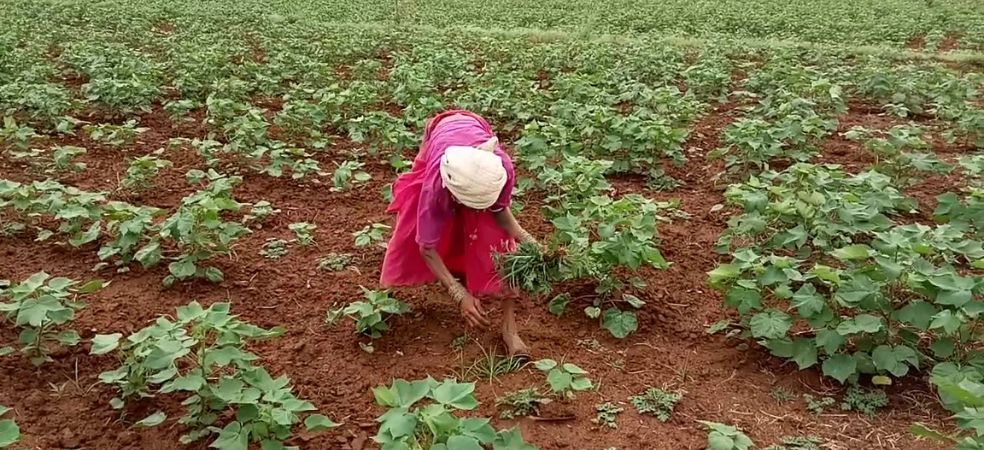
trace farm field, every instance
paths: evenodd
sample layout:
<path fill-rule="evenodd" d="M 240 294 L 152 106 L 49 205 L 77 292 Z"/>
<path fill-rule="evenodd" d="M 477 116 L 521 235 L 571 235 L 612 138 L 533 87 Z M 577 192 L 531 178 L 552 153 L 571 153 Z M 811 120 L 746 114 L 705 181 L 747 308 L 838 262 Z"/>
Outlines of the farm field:
<path fill-rule="evenodd" d="M 0 356 L 0 448 L 23 449 L 575 449 L 984 449 L 984 251 L 981 238 L 984 221 L 984 6 L 971 0 L 563 2 L 364 1 L 42 1 L 0 0 Z M 503 358 L 498 329 L 470 329 L 440 286 L 380 290 L 378 280 L 392 216 L 386 212 L 390 183 L 413 161 L 426 119 L 453 107 L 486 116 L 515 160 L 520 179 L 512 208 L 521 223 L 564 262 L 541 273 L 515 266 L 512 275 L 524 292 L 518 320 L 534 359 L 527 365 Z"/>

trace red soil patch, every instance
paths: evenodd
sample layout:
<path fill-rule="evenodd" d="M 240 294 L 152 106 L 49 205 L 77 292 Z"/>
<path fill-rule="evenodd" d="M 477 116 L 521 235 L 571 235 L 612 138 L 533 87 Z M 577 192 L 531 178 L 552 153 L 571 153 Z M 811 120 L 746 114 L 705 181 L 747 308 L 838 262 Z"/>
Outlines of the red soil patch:
<path fill-rule="evenodd" d="M 711 249 L 727 218 L 726 210 L 711 212 L 712 206 L 722 202 L 720 191 L 710 180 L 721 163 L 708 164 L 703 156 L 718 145 L 719 130 L 734 119 L 733 107 L 724 105 L 697 123 L 685 147 L 691 160 L 680 168 L 668 164 L 666 171 L 684 184 L 672 192 L 653 194 L 661 200 L 678 198 L 689 217 L 660 227 L 661 250 L 674 265 L 666 270 L 644 270 L 641 274 L 649 285 L 638 294 L 648 303 L 639 313 L 639 332 L 620 342 L 574 308 L 560 319 L 546 312 L 542 299 L 529 299 L 520 307 L 520 326 L 536 356 L 572 361 L 585 368 L 601 390 L 583 393 L 564 409 L 575 414 L 575 420 L 560 422 L 518 421 L 527 439 L 546 450 L 618 447 L 624 449 L 697 449 L 705 447 L 706 432 L 695 420 L 723 421 L 741 426 L 762 448 L 787 435 L 817 435 L 839 448 L 931 449 L 933 444 L 915 441 L 906 430 L 916 420 L 947 429 L 945 415 L 924 383 L 914 379 L 889 388 L 891 407 L 869 423 L 853 413 L 811 416 L 801 399 L 779 405 L 768 393 L 779 385 L 797 394 L 839 396 L 840 389 L 811 370 L 801 372 L 756 348 L 746 349 L 704 333 L 705 327 L 725 316 L 719 294 L 707 288 L 704 274 L 720 261 Z M 306 449 L 349 449 L 376 448 L 366 438 L 375 433 L 374 419 L 383 411 L 375 406 L 369 388 L 399 378 L 452 377 L 479 352 L 477 343 L 489 349 L 499 342 L 495 329 L 468 331 L 474 341 L 460 354 L 450 348 L 451 341 L 466 332 L 456 309 L 436 286 L 397 290 L 395 295 L 413 305 L 414 312 L 392 322 L 392 330 L 375 343 L 375 354 L 362 352 L 349 322 L 330 329 L 323 322 L 327 308 L 361 297 L 359 286 L 376 287 L 383 250 L 354 248 L 351 233 L 371 223 L 391 220 L 379 190 L 394 177 L 384 163 L 370 167 L 374 180 L 362 187 L 343 193 L 330 193 L 327 185 L 273 178 L 242 170 L 246 182 L 234 191 L 239 202 L 269 201 L 282 211 L 236 244 L 234 257 L 217 261 L 227 280 L 220 284 L 188 283 L 166 290 L 159 286 L 167 268 L 90 271 L 98 261 L 93 248 L 69 249 L 28 237 L 5 238 L 0 249 L 0 274 L 18 281 L 39 270 L 76 279 L 101 277 L 112 280 L 111 286 L 91 297 L 74 324 L 85 340 L 98 333 L 132 332 L 193 299 L 206 303 L 232 301 L 234 313 L 260 326 L 287 325 L 289 332 L 282 338 L 252 347 L 272 373 L 290 375 L 299 396 L 308 399 L 343 426 L 322 436 L 299 437 L 292 443 Z M 99 373 L 116 365 L 112 357 L 92 357 L 85 344 L 56 354 L 56 361 L 36 370 L 20 356 L 0 357 L 0 402 L 15 409 L 25 445 L 40 448 L 127 449 L 178 448 L 180 399 L 161 397 L 128 406 L 123 419 L 107 405 L 114 392 L 95 381 Z M 205 135 L 200 123 L 171 124 L 160 110 L 140 122 L 151 129 L 137 143 L 122 149 L 103 148 L 82 138 L 65 141 L 91 149 L 84 159 L 90 166 L 83 174 L 64 177 L 63 181 L 90 190 L 113 190 L 129 156 L 144 155 L 166 146 L 168 137 Z M 192 150 L 178 150 L 164 154 L 175 163 L 157 179 L 158 188 L 129 199 L 112 192 L 111 197 L 172 209 L 193 189 L 184 183 L 184 172 L 204 164 Z M 687 392 L 667 424 L 635 413 L 626 399 L 652 385 Z M 478 381 L 479 415 L 497 418 L 493 400 L 508 391 L 543 384 L 543 376 L 530 368 L 492 381 Z M 292 246 L 285 258 L 270 261 L 257 254 L 267 237 L 290 238 L 287 224 L 301 220 L 316 224 L 316 245 L 307 248 Z M 356 254 L 355 268 L 334 274 L 316 270 L 316 260 L 332 251 Z M 595 405 L 606 401 L 623 404 L 616 431 L 592 424 Z M 520 220 L 534 233 L 544 237 L 551 229 L 537 210 L 538 199 L 531 195 Z M 151 429 L 132 428 L 130 424 L 159 407 L 169 413 L 167 424 Z M 25 181 L 36 177 L 18 166 L 0 159 L 0 177 Z M 615 186 L 624 191 L 642 190 L 641 180 L 618 179 Z M 0 342 L 15 341 L 15 331 L 0 326 Z M 332 167 L 333 151 L 316 154 L 323 167 Z M 596 339 L 598 347 L 577 344 Z M 495 419 L 497 426 L 511 426 L 511 422 Z M 491 303 L 493 321 L 499 314 Z"/>

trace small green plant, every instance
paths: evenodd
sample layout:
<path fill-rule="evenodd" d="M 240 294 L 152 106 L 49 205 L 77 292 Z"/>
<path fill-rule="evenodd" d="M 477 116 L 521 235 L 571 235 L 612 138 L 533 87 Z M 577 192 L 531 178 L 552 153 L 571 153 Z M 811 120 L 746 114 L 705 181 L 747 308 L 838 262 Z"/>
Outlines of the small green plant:
<path fill-rule="evenodd" d="M 781 386 L 774 386 L 770 391 L 770 395 L 777 403 L 781 404 L 790 402 L 796 399 L 796 395 L 789 390 Z"/>
<path fill-rule="evenodd" d="M 171 160 L 161 159 L 153 155 L 141 156 L 130 161 L 125 176 L 121 182 L 121 188 L 130 190 L 145 191 L 154 188 L 153 180 L 158 175 L 161 170 L 172 166 Z"/>
<path fill-rule="evenodd" d="M 262 222 L 272 215 L 280 212 L 280 209 L 275 209 L 269 201 L 263 200 L 250 204 L 249 213 L 243 216 L 243 223 L 257 221 Z"/>
<path fill-rule="evenodd" d="M 121 125 L 111 124 L 104 124 L 84 125 L 82 128 L 91 140 L 116 147 L 133 142 L 139 134 L 146 132 L 150 128 L 137 127 L 137 120 L 130 120 Z"/>
<path fill-rule="evenodd" d="M 363 170 L 364 164 L 358 161 L 350 160 L 339 164 L 332 177 L 332 185 L 331 192 L 340 192 L 350 189 L 356 185 L 364 183 L 372 179 L 372 176 Z"/>
<path fill-rule="evenodd" d="M 306 222 L 289 223 L 288 227 L 295 235 L 297 243 L 303 246 L 307 246 L 314 243 L 314 237 L 313 233 L 317 226 Z"/>
<path fill-rule="evenodd" d="M 458 336 L 453 339 L 450 344 L 450 348 L 456 352 L 460 352 L 465 349 L 470 339 L 470 337 L 466 334 Z"/>
<path fill-rule="evenodd" d="M 377 404 L 390 409 L 377 419 L 379 430 L 373 440 L 385 449 L 425 450 L 481 449 L 490 444 L 494 450 L 535 450 L 536 448 L 526 443 L 517 429 L 496 432 L 487 418 L 459 417 L 457 412 L 474 410 L 479 404 L 474 395 L 475 383 L 460 383 L 452 379 L 439 382 L 429 377 L 423 380 L 409 382 L 398 378 L 389 387 L 381 386 L 372 389 Z"/>
<path fill-rule="evenodd" d="M 697 421 L 707 427 L 709 431 L 707 439 L 708 443 L 707 450 L 747 450 L 753 448 L 754 444 L 752 440 L 739 429 L 736 427 L 714 422 L 704 421 Z"/>
<path fill-rule="evenodd" d="M 185 394 L 185 415 L 178 421 L 191 430 L 179 439 L 183 445 L 214 435 L 210 447 L 221 449 L 243 449 L 254 443 L 263 448 L 284 449 L 283 442 L 291 438 L 291 429 L 301 422 L 299 415 L 308 415 L 303 422 L 308 431 L 320 431 L 336 425 L 321 414 L 310 414 L 317 410 L 311 403 L 297 398 L 287 376 L 273 378 L 264 367 L 256 364 L 258 356 L 245 350 L 247 342 L 273 338 L 284 334 L 284 328 L 264 329 L 244 321 L 231 314 L 229 303 L 215 303 L 204 309 L 197 301 L 177 309 L 175 318 L 161 316 L 151 325 L 123 339 L 123 334 L 97 335 L 93 338 L 90 353 L 97 355 L 118 351 L 122 366 L 99 375 L 100 382 L 117 387 L 120 395 L 109 402 L 114 409 L 124 408 L 126 399 L 152 397 L 175 392 Z M 165 412 L 157 411 L 136 424 L 142 426 L 155 426 L 165 421 Z"/>
<path fill-rule="evenodd" d="M 52 163 L 48 170 L 50 172 L 82 172 L 86 167 L 86 163 L 73 161 L 76 157 L 88 153 L 85 148 L 73 146 L 56 146 L 51 149 L 51 153 Z"/>
<path fill-rule="evenodd" d="M 609 402 L 597 405 L 596 408 L 597 415 L 593 422 L 599 425 L 614 429 L 617 429 L 617 415 L 621 413 L 624 409 Z"/>
<path fill-rule="evenodd" d="M 540 406 L 551 401 L 548 397 L 540 393 L 538 388 L 533 387 L 510 392 L 496 399 L 496 406 L 501 409 L 500 418 L 510 420 L 527 416 L 538 415 L 538 410 Z"/>
<path fill-rule="evenodd" d="M 343 253 L 331 253 L 318 259 L 317 268 L 320 270 L 325 270 L 334 272 L 338 272 L 342 271 L 352 263 L 352 255 Z"/>
<path fill-rule="evenodd" d="M 631 403 L 640 414 L 655 416 L 659 421 L 664 422 L 668 421 L 671 417 L 676 404 L 682 399 L 682 393 L 676 392 L 670 392 L 656 388 L 649 388 L 640 395 L 634 396 L 629 399 Z"/>
<path fill-rule="evenodd" d="M 269 259 L 278 259 L 288 254 L 288 243 L 286 240 L 275 238 L 268 238 L 259 253 L 262 256 Z"/>
<path fill-rule="evenodd" d="M 835 400 L 833 398 L 824 396 L 817 398 L 808 394 L 804 394 L 803 396 L 808 411 L 817 416 L 823 414 L 826 408 L 835 404 Z"/>
<path fill-rule="evenodd" d="M 353 233 L 356 247 L 365 247 L 374 244 L 380 244 L 384 242 L 386 234 L 391 227 L 384 224 L 376 223 L 369 225 L 358 231 Z"/>
<path fill-rule="evenodd" d="M 787 436 L 782 438 L 781 443 L 770 446 L 763 450 L 821 450 L 819 445 L 823 442 L 820 438 L 811 436 Z"/>
<path fill-rule="evenodd" d="M 383 333 L 390 328 L 386 321 L 393 315 L 401 315 L 410 311 L 410 306 L 390 296 L 388 291 L 369 290 L 363 287 L 365 301 L 356 301 L 342 308 L 329 311 L 327 321 L 331 326 L 343 315 L 354 319 L 356 332 L 372 339 L 381 338 Z M 364 350 L 371 352 L 371 347 L 364 347 Z"/>
<path fill-rule="evenodd" d="M 864 415 L 870 418 L 874 417 L 877 411 L 888 405 L 889 400 L 884 391 L 877 389 L 867 390 L 857 386 L 852 386 L 848 388 L 840 406 L 842 410 L 849 411 L 855 411 Z"/>
<path fill-rule="evenodd" d="M 233 243 L 240 237 L 250 231 L 240 223 L 222 220 L 223 214 L 238 212 L 242 205 L 232 197 L 232 188 L 242 182 L 242 177 L 226 177 L 210 169 L 206 176 L 210 183 L 204 188 L 184 198 L 176 212 L 166 219 L 161 226 L 160 237 L 175 241 L 181 253 L 168 265 L 169 274 L 162 282 L 167 288 L 177 281 L 196 278 L 204 278 L 211 282 L 219 282 L 223 280 L 223 273 L 216 267 L 203 264 L 210 258 L 229 254 Z"/>
<path fill-rule="evenodd" d="M 20 430 L 14 420 L 10 419 L 2 419 L 0 422 L 0 449 L 9 447 L 18 441 L 20 437 Z M 10 411 L 10 408 L 0 405 L 0 417 Z"/>
<path fill-rule="evenodd" d="M 546 374 L 548 384 L 554 394 L 569 399 L 573 399 L 576 391 L 584 391 L 594 388 L 593 384 L 587 376 L 588 372 L 576 365 L 571 363 L 565 363 L 561 364 L 554 360 L 550 359 L 542 359 L 534 363 L 535 367 Z"/>
<path fill-rule="evenodd" d="M 74 346 L 80 342 L 80 336 L 75 330 L 65 329 L 65 325 L 74 320 L 76 311 L 84 307 L 81 297 L 99 290 L 106 284 L 101 280 L 94 280 L 75 288 L 77 282 L 68 278 L 60 277 L 51 278 L 46 272 L 37 272 L 22 282 L 0 292 L 0 315 L 20 329 L 17 342 L 21 345 L 21 352 L 28 356 L 33 364 L 40 365 L 51 360 L 51 345 Z M 1 353 L 7 353 L 13 350 L 5 346 Z"/>
<path fill-rule="evenodd" d="M 0 143 L 4 143 L 25 151 L 31 146 L 32 139 L 42 137 L 35 133 L 34 129 L 28 126 L 23 126 L 19 125 L 13 116 L 3 116 L 3 126 L 0 130 Z"/>

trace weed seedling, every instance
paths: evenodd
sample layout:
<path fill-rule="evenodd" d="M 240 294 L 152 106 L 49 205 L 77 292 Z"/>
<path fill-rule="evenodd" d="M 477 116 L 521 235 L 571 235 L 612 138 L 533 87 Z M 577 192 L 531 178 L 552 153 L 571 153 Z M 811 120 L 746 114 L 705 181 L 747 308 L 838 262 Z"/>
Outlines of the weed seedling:
<path fill-rule="evenodd" d="M 317 268 L 320 270 L 325 270 L 335 272 L 340 272 L 350 265 L 352 258 L 352 254 L 343 254 L 331 253 L 318 259 Z"/>
<path fill-rule="evenodd" d="M 306 222 L 299 222 L 287 225 L 289 229 L 294 232 L 298 244 L 302 246 L 307 246 L 314 243 L 314 238 L 313 233 L 317 226 Z"/>
<path fill-rule="evenodd" d="M 851 386 L 847 391 L 841 404 L 841 409 L 847 411 L 855 411 L 871 418 L 881 409 L 888 405 L 889 400 L 884 391 L 876 389 L 872 390 L 866 390 L 857 386 Z"/>
<path fill-rule="evenodd" d="M 781 386 L 775 386 L 770 391 L 770 395 L 777 403 L 782 404 L 787 403 L 796 399 L 795 394 L 789 390 Z"/>
<path fill-rule="evenodd" d="M 668 392 L 664 390 L 656 388 L 650 388 L 641 394 L 630 398 L 630 401 L 639 413 L 654 416 L 660 421 L 665 422 L 669 420 L 676 405 L 682 398 L 682 393 L 676 392 Z"/>
<path fill-rule="evenodd" d="M 809 436 L 787 436 L 782 438 L 781 444 L 776 444 L 763 449 L 766 450 L 820 450 L 819 444 L 823 442 L 820 438 Z"/>
<path fill-rule="evenodd" d="M 550 402 L 549 398 L 541 394 L 537 388 L 528 388 L 510 392 L 503 396 L 496 399 L 496 406 L 502 409 L 500 416 L 503 419 L 515 419 L 519 417 L 529 416 L 538 414 L 538 410 L 539 406 Z"/>
<path fill-rule="evenodd" d="M 609 428 L 616 429 L 617 425 L 616 419 L 618 414 L 622 412 L 624 409 L 609 402 L 604 403 L 596 406 L 597 415 L 593 422 L 599 425 L 605 426 Z"/>
<path fill-rule="evenodd" d="M 830 397 L 826 397 L 816 398 L 808 394 L 804 394 L 803 397 L 809 411 L 816 416 L 823 414 L 825 409 L 835 403 L 834 399 Z"/>
<path fill-rule="evenodd" d="M 262 256 L 269 259 L 278 259 L 288 254 L 288 247 L 287 249 L 288 242 L 282 239 L 272 238 L 268 238 L 259 253 Z"/>

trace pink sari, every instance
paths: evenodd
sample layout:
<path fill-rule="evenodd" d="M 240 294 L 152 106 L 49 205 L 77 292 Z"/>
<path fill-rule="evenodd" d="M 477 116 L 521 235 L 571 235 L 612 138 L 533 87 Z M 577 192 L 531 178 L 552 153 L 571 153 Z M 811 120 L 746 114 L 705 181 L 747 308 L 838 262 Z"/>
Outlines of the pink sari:
<path fill-rule="evenodd" d="M 489 210 L 474 210 L 455 203 L 440 181 L 438 170 L 440 158 L 450 145 L 476 146 L 493 137 L 491 126 L 482 117 L 467 111 L 447 111 L 436 116 L 427 124 L 421 147 L 410 172 L 400 176 L 393 185 L 393 199 L 387 211 L 397 214 L 396 224 L 385 255 L 380 282 L 385 287 L 419 285 L 434 282 L 436 278 L 426 264 L 421 254 L 421 246 L 435 248 L 451 273 L 464 276 L 465 286 L 472 295 L 494 295 L 502 292 L 502 284 L 494 265 L 493 254 L 514 251 L 516 243 L 497 223 L 492 211 L 508 207 L 515 178 L 511 160 L 500 146 L 495 152 L 502 157 L 508 174 L 508 180 L 499 201 Z"/>

